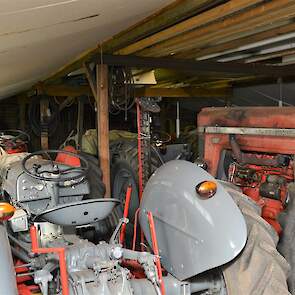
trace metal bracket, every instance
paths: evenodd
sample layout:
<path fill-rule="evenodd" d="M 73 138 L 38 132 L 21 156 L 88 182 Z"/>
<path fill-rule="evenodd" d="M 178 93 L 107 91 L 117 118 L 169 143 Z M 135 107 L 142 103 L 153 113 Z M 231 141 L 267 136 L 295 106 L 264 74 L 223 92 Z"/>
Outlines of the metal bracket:
<path fill-rule="evenodd" d="M 295 137 L 295 129 L 279 128 L 262 128 L 240 127 L 225 127 L 213 126 L 210 126 L 206 127 L 198 127 L 198 133 L 201 134 L 228 134 L 249 135 L 257 135 L 266 136 L 285 137 Z"/>

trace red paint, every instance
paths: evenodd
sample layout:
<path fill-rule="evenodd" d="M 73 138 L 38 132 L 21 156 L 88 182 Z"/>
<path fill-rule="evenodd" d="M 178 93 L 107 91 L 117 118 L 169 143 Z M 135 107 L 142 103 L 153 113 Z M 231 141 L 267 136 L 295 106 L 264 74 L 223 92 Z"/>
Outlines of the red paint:
<path fill-rule="evenodd" d="M 138 261 L 134 260 L 131 260 L 127 259 L 129 260 L 124 260 L 121 262 L 121 266 L 124 267 L 128 268 L 131 272 L 133 278 L 137 279 L 141 279 L 146 278 L 146 276 L 143 268 Z"/>
<path fill-rule="evenodd" d="M 141 200 L 143 192 L 143 171 L 141 153 L 141 124 L 140 126 L 141 118 L 141 112 L 139 103 L 137 101 L 137 122 L 138 140 L 138 178 L 139 186 L 138 184 L 139 190 L 139 200 Z"/>
<path fill-rule="evenodd" d="M 72 155 L 66 154 L 61 152 L 57 154 L 55 161 L 59 163 L 62 163 L 66 165 L 76 167 L 80 167 L 81 165 L 81 163 L 79 158 Z M 63 150 L 76 154 L 77 154 L 77 150 L 74 147 L 70 146 L 65 146 Z"/>
<path fill-rule="evenodd" d="M 202 110 L 198 116 L 198 127 L 215 126 L 225 127 L 278 128 L 291 128 L 295 129 L 295 118 L 294 120 L 295 107 L 282 108 L 272 107 L 241 107 L 239 108 L 206 108 Z M 251 187 L 240 185 L 243 192 L 250 197 L 260 205 L 262 209 L 262 216 L 268 223 L 272 225 L 277 232 L 281 233 L 281 226 L 277 220 L 278 214 L 284 210 L 287 193 L 287 184 L 294 181 L 294 175 L 293 162 L 291 161 L 289 167 L 270 167 L 246 164 L 243 167 L 254 169 L 259 177 L 259 181 L 255 182 Z M 246 153 L 249 152 L 254 153 L 257 158 L 261 157 L 272 158 L 277 154 L 291 155 L 295 154 L 295 137 L 287 137 L 251 135 L 236 135 L 236 139 L 242 151 Z M 213 176 L 217 176 L 218 165 L 220 161 L 220 157 L 223 150 L 231 150 L 228 134 L 204 134 L 203 138 L 204 142 L 204 153 L 203 157 L 208 166 L 208 170 Z M 259 187 L 266 179 L 268 175 L 278 175 L 282 177 L 286 180 L 286 184 L 281 186 L 280 199 L 276 200 L 269 198 L 260 197 Z"/>
<path fill-rule="evenodd" d="M 158 274 L 159 279 L 160 283 L 161 294 L 164 295 L 165 295 L 165 288 L 162 276 L 162 270 L 160 260 L 158 245 L 157 238 L 154 221 L 153 216 L 151 212 L 148 212 L 148 217 L 150 229 L 153 251 L 156 257 L 156 263 Z"/>
<path fill-rule="evenodd" d="M 22 144 L 19 144 L 15 147 L 5 147 L 5 149 L 6 153 L 10 154 L 14 154 L 19 153 L 27 152 L 27 145 L 24 143 L 20 143 Z"/>
<path fill-rule="evenodd" d="M 31 285 L 29 286 L 22 283 L 23 284 L 18 284 L 18 294 L 21 295 L 32 295 L 39 291 L 39 287 L 34 285 Z"/>
<path fill-rule="evenodd" d="M 141 109 L 138 101 L 137 103 L 137 121 L 138 141 L 138 178 L 139 198 L 139 203 L 140 203 L 142 198 L 143 192 L 143 167 L 141 155 L 142 152 L 141 147 Z M 142 231 L 142 229 L 140 234 L 141 246 L 141 251 L 144 251 L 144 235 Z"/>
<path fill-rule="evenodd" d="M 24 273 L 29 272 L 29 268 L 27 267 L 19 267 L 19 266 L 24 264 L 25 263 L 20 260 L 18 260 L 13 264 L 16 266 L 15 270 L 16 274 Z M 33 278 L 32 277 L 28 275 L 29 276 L 26 276 L 16 277 L 17 284 L 23 283 L 24 282 L 29 281 Z"/>
<path fill-rule="evenodd" d="M 132 192 L 132 187 L 130 186 L 128 186 L 126 193 L 125 199 L 125 203 L 123 216 L 124 218 L 128 218 L 129 209 L 130 205 L 130 203 Z M 120 234 L 120 243 L 123 245 L 125 241 L 126 228 L 126 224 L 124 223 L 122 226 L 122 228 Z"/>
<path fill-rule="evenodd" d="M 265 106 L 261 107 L 237 107 L 227 108 L 221 107 L 207 108 L 203 108 L 197 118 L 198 122 L 198 126 L 206 126 L 249 127 L 272 128 L 295 128 L 295 122 L 294 117 L 295 111 L 295 107 L 270 107 Z"/>
<path fill-rule="evenodd" d="M 31 283 L 32 279 L 32 277 L 28 275 L 29 276 L 25 276 L 17 277 L 16 278 L 18 293 L 20 295 L 30 295 L 34 294 L 34 291 L 39 291 L 39 286 L 32 284 L 24 284 L 27 282 Z M 16 274 L 25 273 L 29 272 L 30 271 L 28 267 L 24 266 L 25 267 L 19 267 L 24 264 L 24 262 L 20 260 L 16 260 L 16 261 L 14 264 L 16 268 L 15 269 Z"/>
<path fill-rule="evenodd" d="M 37 230 L 36 228 L 33 224 L 30 228 L 30 234 L 32 246 L 32 253 L 41 254 L 53 253 L 57 253 L 59 257 L 60 274 L 61 280 L 62 291 L 62 295 L 69 295 L 68 277 L 67 270 L 65 252 L 65 248 L 39 248 L 37 234 Z"/>

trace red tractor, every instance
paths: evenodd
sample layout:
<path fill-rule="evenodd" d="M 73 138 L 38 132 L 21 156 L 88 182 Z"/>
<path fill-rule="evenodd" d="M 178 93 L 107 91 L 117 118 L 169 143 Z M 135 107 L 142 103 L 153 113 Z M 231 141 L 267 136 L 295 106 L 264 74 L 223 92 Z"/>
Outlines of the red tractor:
<path fill-rule="evenodd" d="M 8 154 L 14 154 L 18 153 L 27 152 L 27 146 L 30 139 L 29 135 L 26 133 L 20 130 L 0 130 L 0 148 L 1 148 Z"/>
<path fill-rule="evenodd" d="M 295 228 L 294 218 L 295 214 L 295 187 L 294 183 L 295 163 L 295 107 L 237 107 L 233 108 L 204 108 L 198 116 L 199 152 L 210 173 L 217 178 L 228 181 L 239 187 L 242 192 L 257 202 L 261 208 L 261 215 L 276 231 L 280 236 L 280 242 L 279 246 L 282 253 L 287 259 L 291 266 L 292 272 L 289 282 L 290 291 L 295 295 L 295 251 L 291 242 L 294 238 Z"/>

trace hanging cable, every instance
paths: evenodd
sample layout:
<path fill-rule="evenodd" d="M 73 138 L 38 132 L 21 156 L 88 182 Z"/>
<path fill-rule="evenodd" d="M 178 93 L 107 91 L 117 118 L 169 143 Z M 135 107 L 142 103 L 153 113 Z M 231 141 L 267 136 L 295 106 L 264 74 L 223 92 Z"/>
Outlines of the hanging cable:
<path fill-rule="evenodd" d="M 134 91 L 134 82 L 132 72 L 129 68 L 125 67 L 112 66 L 109 70 L 109 85 L 110 105 L 109 109 L 111 114 L 116 115 L 123 111 L 125 112 L 125 116 L 128 111 L 132 108 L 135 102 Z"/>
<path fill-rule="evenodd" d="M 34 96 L 31 101 L 28 111 L 28 118 L 31 129 L 36 136 L 40 136 L 41 134 L 40 113 L 40 101 L 41 97 L 39 96 Z M 48 123 L 47 121 L 48 126 L 49 136 L 50 136 L 55 133 L 56 130 L 60 121 L 59 105 L 58 107 L 58 105 L 53 98 L 49 97 L 48 96 L 49 104 L 49 110 Z"/>

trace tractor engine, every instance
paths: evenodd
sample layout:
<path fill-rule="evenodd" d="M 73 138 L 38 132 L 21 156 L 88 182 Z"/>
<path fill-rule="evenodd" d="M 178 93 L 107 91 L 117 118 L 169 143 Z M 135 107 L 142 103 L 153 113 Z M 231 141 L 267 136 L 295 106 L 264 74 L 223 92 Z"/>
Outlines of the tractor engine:
<path fill-rule="evenodd" d="M 57 231 L 54 236 L 52 225 L 46 224 L 42 224 L 38 231 L 44 248 L 64 248 L 65 252 L 68 278 L 69 294 L 101 294 L 105 295 L 116 294 L 132 295 L 135 289 L 139 294 L 143 294 L 144 290 L 148 290 L 149 294 L 157 294 L 157 269 L 154 262 L 154 255 L 146 252 L 138 252 L 125 249 L 119 244 L 114 241 L 110 241 L 110 243 L 102 242 L 96 245 L 75 235 L 68 235 Z M 39 267 L 35 271 L 34 282 L 40 286 L 42 294 L 62 294 L 59 286 L 57 283 L 59 278 L 58 267 L 58 256 L 48 252 L 41 260 L 36 259 L 34 265 Z M 144 269 L 149 279 L 145 279 L 143 284 L 137 284 L 129 270 L 121 265 L 125 259 L 135 259 L 140 262 L 137 264 Z M 46 235 L 47 230 L 45 228 L 50 226 L 50 236 Z M 58 274 L 53 278 L 53 273 Z"/>
<path fill-rule="evenodd" d="M 278 233 L 281 233 L 281 227 L 277 220 L 278 216 L 285 208 L 289 198 L 288 187 L 288 183 L 294 182 L 293 158 L 289 155 L 277 155 L 261 153 L 246 153 L 241 151 L 233 135 L 230 139 L 232 149 L 231 156 L 233 161 L 229 164 L 228 173 L 228 180 L 241 188 L 242 192 L 250 197 L 262 207 L 262 217 L 272 225 Z"/>

